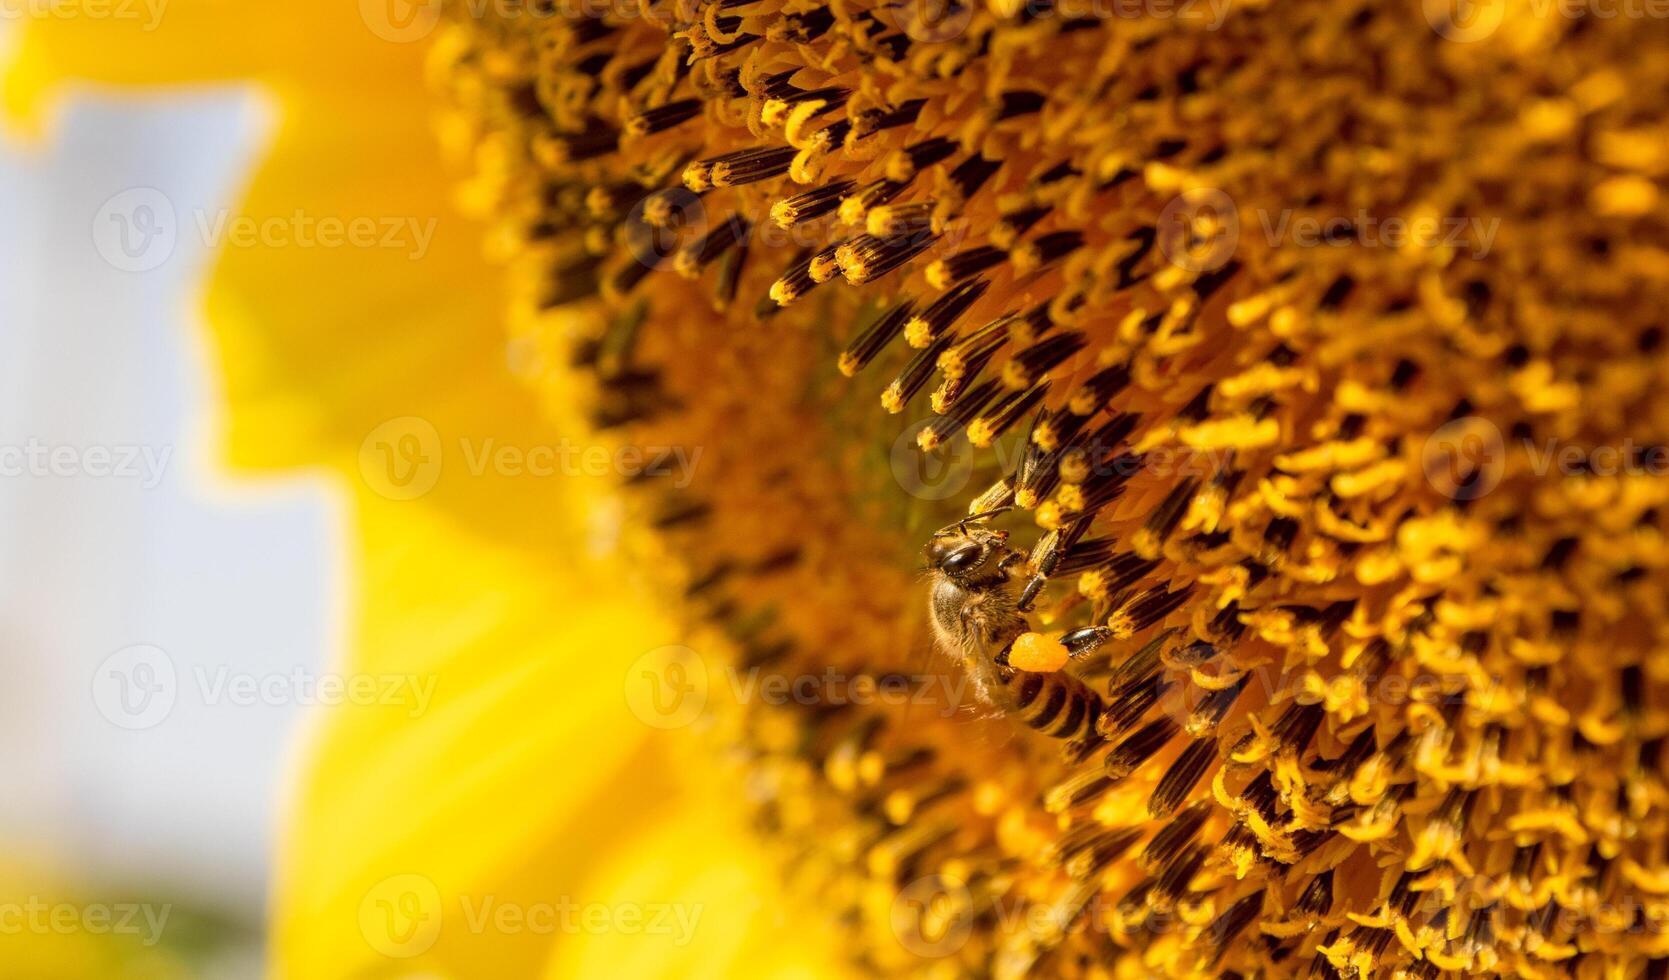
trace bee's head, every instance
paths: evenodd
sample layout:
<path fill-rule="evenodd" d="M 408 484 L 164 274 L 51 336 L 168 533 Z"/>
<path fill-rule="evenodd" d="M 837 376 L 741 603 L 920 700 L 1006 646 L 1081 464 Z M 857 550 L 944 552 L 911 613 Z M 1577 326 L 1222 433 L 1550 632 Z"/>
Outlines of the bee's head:
<path fill-rule="evenodd" d="M 978 577 L 995 563 L 1007 540 L 1007 532 L 990 530 L 982 527 L 970 527 L 958 524 L 946 529 L 934 535 L 924 548 L 924 554 L 930 568 L 955 578 L 962 579 Z"/>

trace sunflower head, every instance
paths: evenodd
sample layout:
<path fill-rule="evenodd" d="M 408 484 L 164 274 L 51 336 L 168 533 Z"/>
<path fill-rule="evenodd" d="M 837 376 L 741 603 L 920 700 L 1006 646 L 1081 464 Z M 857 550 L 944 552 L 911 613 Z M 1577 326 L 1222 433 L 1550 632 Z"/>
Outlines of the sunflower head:
<path fill-rule="evenodd" d="M 743 706 L 737 731 L 766 827 L 788 842 L 851 932 L 855 959 L 876 970 L 1105 976 L 1663 975 L 1665 909 L 1663 464 L 1669 417 L 1658 294 L 1669 276 L 1660 42 L 1617 20 L 1490 7 L 1493 28 L 1387 2 L 1108 11 L 1080 4 L 676 1 L 587 12 L 532 5 L 488 18 L 460 9 L 436 54 L 437 75 L 480 163 L 472 194 L 494 214 L 520 296 L 515 328 L 539 353 L 532 384 L 587 387 L 594 424 L 646 444 L 704 447 L 708 460 L 687 489 L 642 483 L 636 504 L 673 587 L 725 634 L 741 668 L 794 676 L 963 679 L 969 664 L 937 656 L 917 555 L 935 527 L 992 510 L 1018 550 L 1013 595 L 1030 629 L 994 666 L 945 712 L 857 698 Z M 1083 687 L 1094 700 L 1092 736 L 1059 743 L 1014 723 Z"/>

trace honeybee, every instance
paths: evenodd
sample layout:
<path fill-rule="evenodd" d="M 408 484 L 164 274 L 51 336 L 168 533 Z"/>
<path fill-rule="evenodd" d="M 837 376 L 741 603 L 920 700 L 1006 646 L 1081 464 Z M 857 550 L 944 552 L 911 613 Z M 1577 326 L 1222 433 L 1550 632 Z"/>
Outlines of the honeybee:
<path fill-rule="evenodd" d="M 1098 695 L 1082 680 L 1065 672 L 1039 673 L 1018 670 L 1008 665 L 1008 653 L 1017 638 L 1031 629 L 1018 603 L 1017 581 L 1026 575 L 1026 554 L 1007 546 L 1008 532 L 988 528 L 983 522 L 1008 508 L 973 515 L 936 532 L 923 548 L 932 580 L 928 610 L 939 646 L 962 663 L 980 699 L 1050 737 L 1079 741 L 1098 740 L 1096 724 L 1104 705 Z M 1078 630 L 1061 640 L 1074 655 L 1081 655 L 1100 643 L 1099 631 Z"/>

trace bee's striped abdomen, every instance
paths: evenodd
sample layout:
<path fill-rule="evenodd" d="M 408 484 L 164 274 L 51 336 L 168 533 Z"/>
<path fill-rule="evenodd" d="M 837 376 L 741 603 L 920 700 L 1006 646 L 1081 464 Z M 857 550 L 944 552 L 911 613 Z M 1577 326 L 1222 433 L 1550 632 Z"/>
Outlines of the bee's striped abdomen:
<path fill-rule="evenodd" d="M 1097 737 L 1096 725 L 1103 706 L 1100 698 L 1084 681 L 1064 672 L 1042 673 L 1011 671 L 1004 679 L 1004 686 L 1010 701 L 1009 711 L 1026 725 L 1050 737 L 1072 740 Z"/>

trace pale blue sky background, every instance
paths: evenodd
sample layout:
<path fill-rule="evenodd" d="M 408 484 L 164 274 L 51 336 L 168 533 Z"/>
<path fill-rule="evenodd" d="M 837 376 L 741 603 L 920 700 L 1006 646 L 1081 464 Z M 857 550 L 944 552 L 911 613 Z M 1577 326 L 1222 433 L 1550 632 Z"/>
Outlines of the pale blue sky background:
<path fill-rule="evenodd" d="M 0 449 L 30 445 L 136 447 L 166 461 L 153 488 L 142 477 L 0 474 L 0 787 L 0 852 L 55 856 L 95 885 L 145 890 L 222 909 L 257 927 L 267 889 L 277 808 L 305 730 L 307 707 L 208 703 L 199 676 L 317 672 L 335 657 L 343 629 L 342 506 L 329 485 L 305 478 L 261 486 L 229 481 L 209 458 L 216 397 L 198 318 L 208 252 L 189 230 L 188 213 L 232 204 L 271 121 L 266 104 L 247 91 L 217 90 L 138 99 L 113 93 L 82 92 L 42 146 L 0 142 Z M 113 194 L 140 187 L 160 189 L 176 206 L 184 229 L 166 260 L 147 272 L 121 271 L 103 258 L 94 243 L 94 219 Z M 131 731 L 110 722 L 94 701 L 94 673 L 111 653 L 138 643 L 162 648 L 179 673 L 174 708 L 155 726 Z"/>

